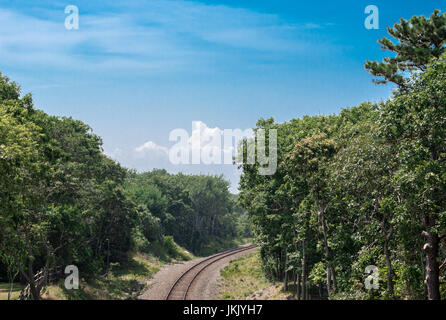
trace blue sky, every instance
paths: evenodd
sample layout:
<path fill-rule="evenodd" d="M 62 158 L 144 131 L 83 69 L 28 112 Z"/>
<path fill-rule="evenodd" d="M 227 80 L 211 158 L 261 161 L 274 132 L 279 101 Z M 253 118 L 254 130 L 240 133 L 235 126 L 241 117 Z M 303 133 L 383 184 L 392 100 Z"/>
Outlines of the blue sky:
<path fill-rule="evenodd" d="M 361 1 L 249 1 L 245 0 L 177 1 L 164 0 L 144 1 L 133 0 L 103 1 L 17 1 L 1 0 L 0 5 L 0 71 L 22 85 L 23 92 L 33 92 L 36 106 L 50 114 L 69 116 L 85 121 L 103 138 L 105 152 L 126 166 L 142 170 L 165 168 L 173 172 L 207 173 L 224 174 L 232 183 L 232 192 L 237 188 L 238 172 L 231 166 L 172 166 L 164 151 L 170 146 L 169 133 L 177 127 L 192 131 L 192 121 L 199 121 L 205 132 L 213 128 L 244 129 L 253 127 L 259 118 L 272 116 L 280 122 L 308 114 L 330 114 L 365 101 L 377 101 L 390 97 L 391 86 L 375 86 L 363 66 L 365 59 L 380 60 L 384 55 L 375 41 L 386 34 L 385 27 L 394 23 L 401 17 L 409 18 L 413 15 L 428 15 L 436 8 L 445 9 L 445 1 Z M 379 8 L 380 30 L 366 30 L 364 8 L 371 3 Z M 66 5 L 77 5 L 80 13 L 80 30 L 65 30 Z"/>

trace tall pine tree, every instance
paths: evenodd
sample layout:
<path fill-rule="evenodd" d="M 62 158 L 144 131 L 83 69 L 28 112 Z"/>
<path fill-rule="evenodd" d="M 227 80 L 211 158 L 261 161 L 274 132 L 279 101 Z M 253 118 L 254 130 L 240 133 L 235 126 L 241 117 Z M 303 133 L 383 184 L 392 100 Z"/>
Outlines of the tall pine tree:
<path fill-rule="evenodd" d="M 365 68 L 373 75 L 380 78 L 373 80 L 378 84 L 385 84 L 389 82 L 395 83 L 403 91 L 407 91 L 412 87 L 410 77 L 405 76 L 405 73 L 422 72 L 426 70 L 428 64 L 431 59 L 440 57 L 446 48 L 446 13 L 440 14 L 440 10 L 434 10 L 430 17 L 420 16 L 414 16 L 408 20 L 401 18 L 399 23 L 395 23 L 393 28 L 389 27 L 387 29 L 388 33 L 395 39 L 397 43 L 385 37 L 377 41 L 382 49 L 397 53 L 394 57 L 385 57 L 382 62 L 372 61 L 366 60 Z"/>

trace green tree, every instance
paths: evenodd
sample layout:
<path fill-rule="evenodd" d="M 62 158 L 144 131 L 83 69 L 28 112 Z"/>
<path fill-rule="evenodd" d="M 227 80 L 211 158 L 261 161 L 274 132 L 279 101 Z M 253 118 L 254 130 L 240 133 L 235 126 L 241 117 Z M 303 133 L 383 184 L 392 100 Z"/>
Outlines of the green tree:
<path fill-rule="evenodd" d="M 16 273 L 11 269 L 18 269 L 29 285 L 34 299 L 39 299 L 43 282 L 34 280 L 34 273 L 41 268 L 47 273 L 51 265 L 76 263 L 87 276 L 103 268 L 106 261 L 123 261 L 131 246 L 131 235 L 135 224 L 136 208 L 126 196 L 122 188 L 127 172 L 116 163 L 102 154 L 101 139 L 92 133 L 90 127 L 79 121 L 68 118 L 52 117 L 34 108 L 31 95 L 20 96 L 20 87 L 5 77 L 0 77 L 0 207 L 1 211 L 0 220 L 0 259 L 8 264 L 11 274 Z"/>
<path fill-rule="evenodd" d="M 424 249 L 426 256 L 426 283 L 429 299 L 440 299 L 440 268 L 438 260 L 441 241 L 446 238 L 446 204 L 444 200 L 444 195 L 446 191 L 446 151 L 444 142 L 446 138 L 446 65 L 445 55 L 432 64 L 423 74 L 413 77 L 414 87 L 412 91 L 398 96 L 384 105 L 381 115 L 380 124 L 383 136 L 394 146 L 397 158 L 400 162 L 400 167 L 395 176 L 395 180 L 398 185 L 399 195 L 404 201 L 405 208 L 424 229 L 422 234 L 425 239 Z"/>
<path fill-rule="evenodd" d="M 366 61 L 365 68 L 374 76 L 381 77 L 381 79 L 373 81 L 378 84 L 384 84 L 388 82 L 392 82 L 398 85 L 401 90 L 406 91 L 412 87 L 411 79 L 406 77 L 405 73 L 421 72 L 425 71 L 429 63 L 432 58 L 439 58 L 445 50 L 446 40 L 446 13 L 440 14 L 441 10 L 434 10 L 430 17 L 420 16 L 414 16 L 408 20 L 401 18 L 399 23 L 395 23 L 393 28 L 387 27 L 388 32 L 396 41 L 396 43 L 385 37 L 377 41 L 383 49 L 397 54 L 393 57 L 384 57 L 383 62 L 371 61 Z"/>

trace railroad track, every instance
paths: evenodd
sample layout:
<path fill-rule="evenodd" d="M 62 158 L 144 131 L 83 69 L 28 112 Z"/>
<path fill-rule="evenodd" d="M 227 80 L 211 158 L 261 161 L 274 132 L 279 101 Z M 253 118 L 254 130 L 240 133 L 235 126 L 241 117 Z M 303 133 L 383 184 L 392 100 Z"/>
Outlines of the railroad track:
<path fill-rule="evenodd" d="M 188 269 L 174 282 L 169 291 L 165 299 L 166 300 L 187 300 L 189 291 L 192 285 L 199 275 L 208 267 L 214 263 L 222 259 L 235 254 L 257 247 L 255 244 L 250 246 L 227 250 L 207 258 L 199 262 Z"/>

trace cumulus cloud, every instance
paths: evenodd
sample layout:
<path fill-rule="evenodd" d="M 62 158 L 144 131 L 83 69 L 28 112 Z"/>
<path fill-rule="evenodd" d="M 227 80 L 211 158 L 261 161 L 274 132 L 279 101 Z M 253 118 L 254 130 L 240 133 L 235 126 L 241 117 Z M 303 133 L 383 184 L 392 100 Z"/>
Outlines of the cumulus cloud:
<path fill-rule="evenodd" d="M 153 142 L 153 141 L 149 141 L 140 146 L 135 148 L 135 151 L 139 154 L 146 152 L 159 152 L 167 154 L 168 153 L 168 149 L 166 147 L 160 146 Z"/>
<path fill-rule="evenodd" d="M 232 164 L 232 158 L 235 154 L 238 141 L 243 138 L 252 136 L 252 130 L 234 130 L 222 129 L 218 127 L 210 127 L 202 121 L 194 121 L 190 130 L 180 129 L 186 134 L 185 139 L 184 150 L 189 156 L 187 162 L 174 164 L 168 156 L 177 141 L 171 141 L 171 143 L 159 144 L 150 140 L 140 145 L 128 149 L 124 148 L 116 148 L 106 154 L 118 161 L 126 167 L 135 169 L 139 171 L 145 171 L 155 169 L 165 169 L 169 172 L 175 173 L 180 172 L 188 174 L 203 174 L 222 175 L 231 182 L 231 191 L 236 193 L 240 174 L 237 166 Z M 193 164 L 193 154 L 200 156 L 200 163 Z M 225 132 L 232 135 L 230 140 L 225 141 Z M 231 159 L 227 163 L 225 159 Z"/>
<path fill-rule="evenodd" d="M 223 131 L 217 127 L 213 128 L 209 128 L 204 122 L 200 121 L 194 121 L 192 124 L 192 133 L 190 137 L 188 142 L 188 146 L 191 152 L 192 156 L 196 155 L 200 155 L 200 161 L 206 164 L 215 163 L 221 163 L 222 139 Z"/>
<path fill-rule="evenodd" d="M 177 143 L 169 150 L 169 157 L 172 163 L 178 164 L 181 163 L 203 164 L 207 165 L 212 164 L 232 164 L 233 158 L 236 154 L 238 144 L 241 139 L 252 137 L 252 130 L 247 130 L 235 129 L 237 130 L 227 129 L 223 130 L 218 127 L 211 128 L 201 121 L 194 121 L 192 124 L 192 129 L 190 137 L 185 129 L 176 129 L 170 133 L 170 140 Z"/>
<path fill-rule="evenodd" d="M 241 139 L 252 136 L 252 130 L 243 131 L 241 130 L 223 130 L 218 127 L 211 128 L 205 123 L 201 121 L 192 121 L 192 129 L 190 133 L 185 129 L 176 129 L 172 131 L 172 141 L 177 143 L 168 147 L 159 145 L 152 141 L 148 141 L 141 145 L 133 149 L 135 157 L 140 158 L 157 156 L 163 157 L 172 164 L 232 164 L 232 158 L 236 152 L 238 143 Z M 173 151 L 187 155 L 182 161 L 177 162 L 168 157 Z M 121 155 L 123 150 L 120 150 Z"/>

